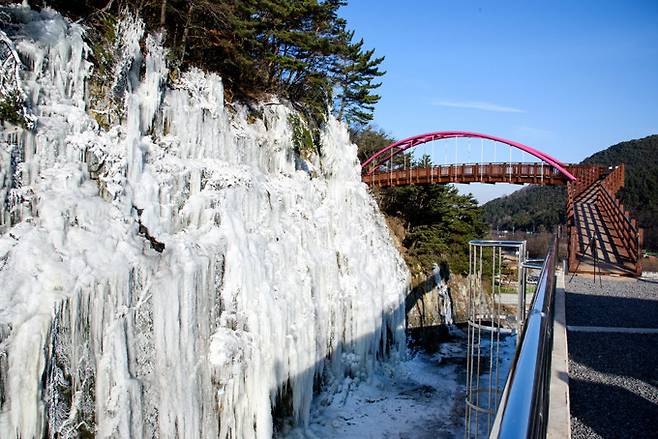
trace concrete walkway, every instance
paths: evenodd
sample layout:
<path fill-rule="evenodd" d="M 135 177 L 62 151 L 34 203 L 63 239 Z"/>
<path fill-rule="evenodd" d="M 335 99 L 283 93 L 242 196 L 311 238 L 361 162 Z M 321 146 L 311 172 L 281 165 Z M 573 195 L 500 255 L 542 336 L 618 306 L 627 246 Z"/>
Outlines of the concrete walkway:
<path fill-rule="evenodd" d="M 595 284 L 592 276 L 579 275 L 572 279 L 570 274 L 566 279 L 566 313 L 569 365 L 569 394 L 571 418 L 572 438 L 658 438 L 658 280 L 604 277 L 601 284 L 598 276 Z"/>

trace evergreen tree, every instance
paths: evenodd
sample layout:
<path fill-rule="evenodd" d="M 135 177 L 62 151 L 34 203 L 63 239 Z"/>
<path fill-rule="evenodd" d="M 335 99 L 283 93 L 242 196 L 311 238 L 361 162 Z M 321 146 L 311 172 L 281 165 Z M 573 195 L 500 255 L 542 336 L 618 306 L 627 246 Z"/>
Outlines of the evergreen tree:
<path fill-rule="evenodd" d="M 372 125 L 369 125 L 364 127 L 355 127 L 350 130 L 350 140 L 358 146 L 358 158 L 362 163 L 379 150 L 395 142 L 395 138 L 394 138 L 383 130 Z"/>
<path fill-rule="evenodd" d="M 179 0 L 30 0 L 34 6 L 50 5 L 75 19 L 85 20 L 88 26 L 101 28 L 116 19 L 126 10 L 143 17 L 149 31 L 164 31 L 174 72 L 192 66 L 218 72 L 223 78 L 229 95 L 237 95 L 243 98 L 258 98 L 267 93 L 275 93 L 289 100 L 307 115 L 307 119 L 319 123 L 323 121 L 332 102 L 336 105 L 336 115 L 350 124 L 359 125 L 371 120 L 374 107 L 380 97 L 373 92 L 381 85 L 373 80 L 385 74 L 378 68 L 384 58 L 374 56 L 374 50 L 365 49 L 363 41 L 353 42 L 354 33 L 346 29 L 347 23 L 339 14 L 339 9 L 347 3 L 343 0 Z"/>
<path fill-rule="evenodd" d="M 351 128 L 350 133 L 351 141 L 358 145 L 358 158 L 362 163 L 374 154 L 383 148 L 395 142 L 394 138 L 383 130 L 372 125 L 356 125 Z M 383 165 L 383 168 L 387 170 L 390 165 L 394 169 L 403 169 L 407 165 L 412 164 L 413 160 L 409 154 L 405 153 L 397 153 L 392 159 Z M 381 159 L 388 157 L 390 153 L 381 156 Z"/>
<path fill-rule="evenodd" d="M 406 257 L 408 264 L 412 267 L 419 266 L 427 274 L 432 268 L 433 264 L 447 263 L 453 273 L 465 273 L 468 269 L 468 241 L 483 238 L 488 229 L 476 200 L 471 195 L 460 195 L 453 185 L 411 185 L 409 186 L 388 188 L 382 191 L 380 205 L 383 211 L 388 215 L 395 216 L 404 222 L 406 229 L 403 245 L 408 249 Z"/>
<path fill-rule="evenodd" d="M 414 167 L 423 168 L 432 167 L 433 165 L 430 155 L 426 154 L 422 154 L 424 155 L 419 159 L 414 161 L 413 164 Z"/>
<path fill-rule="evenodd" d="M 350 43 L 355 33 L 351 31 L 346 33 L 345 40 L 345 50 L 333 70 L 336 86 L 338 90 L 334 105 L 335 113 L 338 119 L 344 120 L 351 126 L 363 126 L 372 120 L 375 104 L 382 98 L 373 91 L 381 86 L 381 82 L 373 82 L 375 78 L 383 76 L 385 72 L 378 69 L 385 57 L 374 58 L 374 50 L 363 50 L 364 43 L 363 39 L 356 43 Z"/>

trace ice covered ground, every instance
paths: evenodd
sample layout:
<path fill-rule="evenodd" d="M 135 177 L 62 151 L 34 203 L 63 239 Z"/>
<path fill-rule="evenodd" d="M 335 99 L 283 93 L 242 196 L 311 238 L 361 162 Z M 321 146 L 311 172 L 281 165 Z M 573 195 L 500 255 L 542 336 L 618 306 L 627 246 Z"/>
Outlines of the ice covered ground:
<path fill-rule="evenodd" d="M 380 438 L 391 439 L 427 439 L 464 437 L 465 424 L 466 342 L 466 333 L 453 327 L 451 340 L 442 343 L 437 353 L 429 354 L 421 350 L 410 354 L 406 360 L 382 364 L 368 380 L 347 379 L 328 388 L 315 398 L 311 411 L 311 423 L 307 428 L 283 426 L 282 431 L 277 437 L 283 439 L 325 438 L 334 439 Z M 502 379 L 499 385 L 501 393 L 515 352 L 515 337 L 506 337 L 501 340 L 500 353 Z M 481 387 L 488 386 L 489 376 L 483 369 L 480 375 Z M 489 340 L 485 338 L 482 342 L 483 354 L 488 355 Z M 482 434 L 486 436 L 486 420 L 482 417 L 479 424 Z"/>
<path fill-rule="evenodd" d="M 465 340 L 461 338 L 441 345 L 439 352 L 432 354 L 418 352 L 411 354 L 409 358 L 401 362 L 383 364 L 368 382 L 347 379 L 322 393 L 314 401 L 311 414 L 312 422 L 306 430 L 299 428 L 287 431 L 279 436 L 286 439 L 319 438 L 340 438 L 355 439 L 360 438 L 415 439 L 446 438 L 459 437 L 463 431 L 464 397 L 464 373 L 466 353 Z"/>

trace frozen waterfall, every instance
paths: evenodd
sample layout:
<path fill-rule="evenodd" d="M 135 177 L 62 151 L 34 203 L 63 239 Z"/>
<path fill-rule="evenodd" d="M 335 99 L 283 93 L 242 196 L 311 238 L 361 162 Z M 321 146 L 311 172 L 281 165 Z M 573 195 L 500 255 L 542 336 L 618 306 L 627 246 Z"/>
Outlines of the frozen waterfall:
<path fill-rule="evenodd" d="M 91 66 L 83 28 L 47 8 L 38 12 L 19 6 L 1 8 L 8 18 L 2 27 L 25 66 L 19 76 L 37 127 L 30 131 L 4 126 L 0 136 L 0 437 L 79 437 L 89 433 L 101 437 L 270 438 L 273 432 L 273 407 L 281 400 L 299 425 L 307 424 L 314 386 L 334 380 L 366 380 L 377 363 L 389 352 L 393 359 L 404 351 L 404 302 L 408 273 L 392 243 L 381 215 L 360 179 L 360 167 L 344 126 L 330 119 L 321 133 L 321 152 L 297 167 L 289 120 L 292 110 L 274 99 L 257 107 L 259 117 L 249 117 L 249 107 L 225 103 L 221 77 L 191 69 L 170 85 L 160 35 L 144 35 L 144 26 L 137 18 L 119 22 L 116 45 L 122 55 L 116 62 L 113 89 L 122 92 L 122 121 L 101 129 L 88 107 Z"/>

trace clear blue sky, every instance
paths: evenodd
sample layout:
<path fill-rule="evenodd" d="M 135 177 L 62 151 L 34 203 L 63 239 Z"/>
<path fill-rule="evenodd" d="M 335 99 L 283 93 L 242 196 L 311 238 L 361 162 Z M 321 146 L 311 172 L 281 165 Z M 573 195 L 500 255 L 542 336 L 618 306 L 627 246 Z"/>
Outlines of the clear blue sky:
<path fill-rule="evenodd" d="M 353 0 L 341 11 L 350 27 L 385 59 L 383 66 L 387 73 L 379 90 L 382 98 L 376 109 L 375 124 L 399 138 L 432 131 L 451 129 L 477 131 L 512 139 L 540 149 L 565 162 L 577 162 L 597 151 L 621 141 L 658 133 L 658 1 L 541 1 Z M 459 144 L 459 161 L 464 161 L 467 149 L 469 161 L 479 161 L 482 145 Z M 490 197 L 477 195 L 482 188 L 471 187 L 479 199 Z"/>

